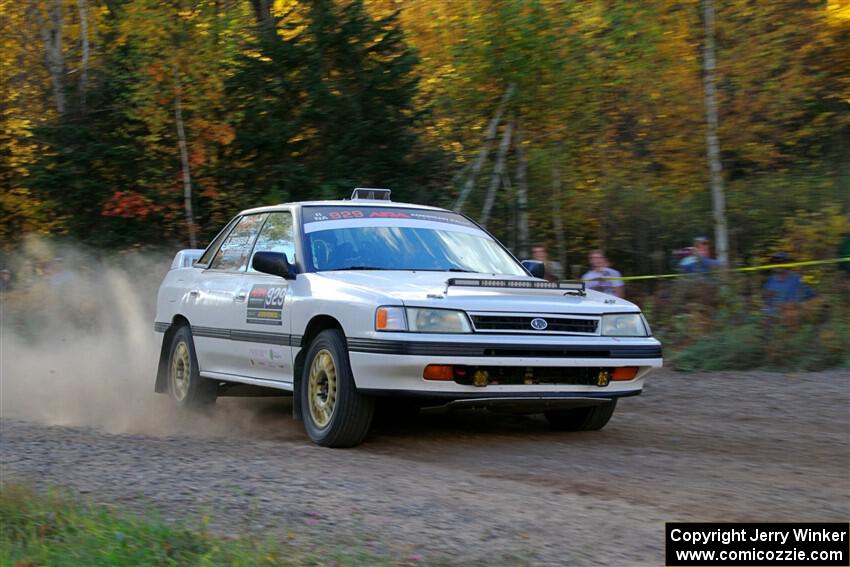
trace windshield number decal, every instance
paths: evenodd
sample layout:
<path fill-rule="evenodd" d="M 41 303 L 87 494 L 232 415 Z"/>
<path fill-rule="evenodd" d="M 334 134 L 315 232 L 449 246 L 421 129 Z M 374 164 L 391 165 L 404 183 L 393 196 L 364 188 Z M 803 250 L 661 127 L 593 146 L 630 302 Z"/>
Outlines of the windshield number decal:
<path fill-rule="evenodd" d="M 357 210 L 343 210 L 341 211 L 332 211 L 327 214 L 328 218 L 331 220 L 349 219 L 356 218 L 363 218 L 365 214 L 361 211 Z"/>
<path fill-rule="evenodd" d="M 254 285 L 251 290 L 247 305 L 247 323 L 253 324 L 276 325 L 282 325 L 282 314 L 285 295 L 288 288 L 284 286 Z"/>

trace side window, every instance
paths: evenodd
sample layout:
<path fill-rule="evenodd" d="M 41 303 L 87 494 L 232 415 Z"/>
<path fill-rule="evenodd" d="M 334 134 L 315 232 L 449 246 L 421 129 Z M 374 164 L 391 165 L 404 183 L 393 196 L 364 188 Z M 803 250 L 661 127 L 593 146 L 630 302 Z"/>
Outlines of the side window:
<path fill-rule="evenodd" d="M 230 232 L 233 226 L 236 222 L 236 218 L 233 218 L 209 245 L 206 250 L 196 263 L 199 266 L 205 266 L 209 264 L 212 258 L 222 241 Z"/>
<path fill-rule="evenodd" d="M 254 252 L 264 251 L 285 253 L 290 263 L 295 263 L 295 247 L 292 215 L 288 212 L 274 212 L 269 214 L 268 218 L 259 235 L 256 244 L 254 248 Z M 249 270 L 253 271 L 250 267 Z"/>
<path fill-rule="evenodd" d="M 267 214 L 257 214 L 243 217 L 224 241 L 215 256 L 210 266 L 210 269 L 234 271 L 244 271 L 248 264 L 248 257 L 255 238 Z"/>

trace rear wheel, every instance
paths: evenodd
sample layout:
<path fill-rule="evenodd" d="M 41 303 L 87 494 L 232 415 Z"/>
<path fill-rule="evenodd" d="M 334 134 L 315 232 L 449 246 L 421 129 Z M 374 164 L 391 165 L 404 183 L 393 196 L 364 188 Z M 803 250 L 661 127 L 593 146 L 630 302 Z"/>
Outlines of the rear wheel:
<path fill-rule="evenodd" d="M 355 385 L 343 336 L 339 330 L 329 329 L 320 333 L 311 343 L 306 357 L 300 390 L 305 428 L 308 435 L 314 442 L 322 446 L 339 448 L 355 446 L 362 442 L 369 430 L 374 412 L 374 400 L 359 393 Z"/>
<path fill-rule="evenodd" d="M 615 410 L 617 400 L 613 399 L 603 404 L 566 410 L 548 411 L 543 413 L 552 428 L 561 431 L 579 431 L 600 430 L 607 424 Z"/>
<path fill-rule="evenodd" d="M 216 382 L 201 377 L 200 374 L 192 336 L 188 327 L 184 325 L 177 329 L 173 335 L 170 349 L 168 383 L 170 396 L 182 407 L 202 407 L 214 403 L 217 397 L 218 386 Z"/>

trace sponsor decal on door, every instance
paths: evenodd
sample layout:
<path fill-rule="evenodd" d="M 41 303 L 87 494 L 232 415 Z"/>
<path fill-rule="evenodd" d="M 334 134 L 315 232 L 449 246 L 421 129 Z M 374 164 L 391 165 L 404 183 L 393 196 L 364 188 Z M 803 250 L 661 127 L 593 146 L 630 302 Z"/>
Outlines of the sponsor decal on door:
<path fill-rule="evenodd" d="M 273 369 L 285 369 L 286 367 L 284 351 L 272 348 L 264 349 L 253 348 L 249 350 L 249 362 L 252 367 L 257 367 Z"/>
<path fill-rule="evenodd" d="M 284 299 L 287 290 L 287 286 L 254 285 L 250 292 L 247 304 L 247 323 L 252 324 L 275 325 L 282 325 L 282 314 Z"/>

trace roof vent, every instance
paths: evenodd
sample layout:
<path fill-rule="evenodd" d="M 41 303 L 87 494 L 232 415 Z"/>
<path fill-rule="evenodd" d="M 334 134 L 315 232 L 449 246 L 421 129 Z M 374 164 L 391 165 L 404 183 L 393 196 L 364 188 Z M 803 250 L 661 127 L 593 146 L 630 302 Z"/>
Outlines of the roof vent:
<path fill-rule="evenodd" d="M 379 188 L 355 188 L 351 196 L 351 200 L 370 200 L 391 201 L 391 190 Z"/>

